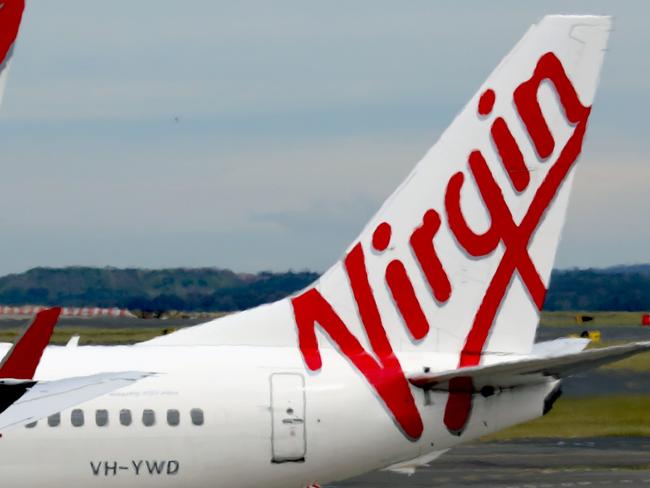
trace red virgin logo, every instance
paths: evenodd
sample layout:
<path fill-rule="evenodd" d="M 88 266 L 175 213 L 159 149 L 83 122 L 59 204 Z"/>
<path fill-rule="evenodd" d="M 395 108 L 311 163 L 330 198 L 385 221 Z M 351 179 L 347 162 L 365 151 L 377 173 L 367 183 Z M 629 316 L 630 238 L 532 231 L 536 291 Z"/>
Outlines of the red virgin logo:
<path fill-rule="evenodd" d="M 528 252 L 530 241 L 580 152 L 590 110 L 582 105 L 558 58 L 550 52 L 540 58 L 530 79 L 518 86 L 513 93 L 514 104 L 531 140 L 540 161 L 545 161 L 555 152 L 555 141 L 542 113 L 537 97 L 541 82 L 550 82 L 556 91 L 566 119 L 573 127 L 572 133 L 536 191 L 523 219 L 517 224 L 482 153 L 476 149 L 468 155 L 468 169 L 489 214 L 490 227 L 481 234 L 475 233 L 467 223 L 461 207 L 461 193 L 466 178 L 463 172 L 455 173 L 447 183 L 445 198 L 446 222 L 459 247 L 474 258 L 487 257 L 502 243 L 504 253 L 477 310 L 459 357 L 458 367 L 478 366 L 497 313 L 516 273 L 538 309 L 542 307 L 546 291 L 544 284 Z M 403 432 L 411 439 L 418 439 L 424 429 L 408 382 L 387 335 L 368 276 L 362 243 L 357 243 L 344 259 L 344 266 L 360 319 L 369 340 L 372 351 L 366 351 L 319 290 L 311 288 L 292 299 L 300 349 L 307 366 L 312 371 L 320 370 L 322 362 L 315 329 L 317 324 L 363 376 L 381 399 Z M 442 307 L 452 296 L 452 287 L 442 262 L 435 249 L 435 237 L 441 226 L 441 216 L 435 209 L 428 209 L 410 236 L 409 246 L 433 296 Z M 387 264 L 384 276 L 395 304 L 412 339 L 423 339 L 429 333 L 429 323 L 415 294 L 413 285 L 402 262 L 396 259 Z M 492 123 L 490 130 L 492 140 L 515 191 L 524 192 L 529 187 L 530 175 L 519 146 L 504 119 L 498 116 Z M 462 434 L 470 415 L 474 390 L 470 377 L 452 380 L 444 418 L 445 425 L 451 433 Z M 392 238 L 391 225 L 383 221 L 373 233 L 372 248 L 379 253 L 387 249 Z M 490 117 L 497 94 L 488 88 L 479 99 L 478 112 L 482 117 Z"/>

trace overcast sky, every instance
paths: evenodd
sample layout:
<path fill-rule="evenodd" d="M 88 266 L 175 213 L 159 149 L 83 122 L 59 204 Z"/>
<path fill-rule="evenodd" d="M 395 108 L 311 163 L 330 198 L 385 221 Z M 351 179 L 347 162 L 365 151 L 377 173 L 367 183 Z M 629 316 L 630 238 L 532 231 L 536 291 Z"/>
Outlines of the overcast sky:
<path fill-rule="evenodd" d="M 228 267 L 238 271 L 324 269 L 332 263 L 458 112 L 497 63 L 533 23 L 546 13 L 606 13 L 615 15 L 615 24 L 557 262 L 559 268 L 650 262 L 650 168 L 648 158 L 650 98 L 650 2 L 548 2 L 326 1 L 216 1 L 112 0 L 108 2 L 29 0 L 0 117 L 0 142 L 4 148 L 0 182 L 0 274 L 22 271 L 37 265 L 188 266 Z"/>

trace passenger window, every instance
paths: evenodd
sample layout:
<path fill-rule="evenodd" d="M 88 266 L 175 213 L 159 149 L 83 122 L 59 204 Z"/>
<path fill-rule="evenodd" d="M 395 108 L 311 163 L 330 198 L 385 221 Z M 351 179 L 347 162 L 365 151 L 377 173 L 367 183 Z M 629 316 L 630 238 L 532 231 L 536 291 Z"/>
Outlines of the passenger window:
<path fill-rule="evenodd" d="M 120 424 L 124 426 L 130 426 L 132 422 L 132 417 L 131 410 L 127 409 L 121 409 L 120 412 L 119 416 L 120 420 Z"/>
<path fill-rule="evenodd" d="M 155 423 L 155 414 L 153 410 L 149 409 L 145 409 L 144 411 L 143 409 L 142 421 L 145 426 L 149 427 L 154 425 Z"/>
<path fill-rule="evenodd" d="M 30 429 L 35 427 L 37 425 L 37 421 L 33 422 L 32 422 L 25 425 L 26 428 L 30 428 Z"/>
<path fill-rule="evenodd" d="M 79 409 L 74 409 L 71 413 L 71 422 L 74 427 L 80 427 L 84 425 L 84 414 L 83 410 Z"/>
<path fill-rule="evenodd" d="M 199 426 L 203 425 L 204 421 L 204 415 L 203 410 L 198 408 L 195 408 L 190 411 L 191 421 L 192 419 L 192 424 Z"/>
<path fill-rule="evenodd" d="M 100 427 L 102 427 L 107 426 L 108 422 L 108 411 L 104 409 L 101 409 L 96 411 L 96 425 Z"/>
<path fill-rule="evenodd" d="M 174 409 L 170 409 L 168 410 L 167 411 L 167 423 L 171 426 L 178 426 L 180 422 L 180 414 L 178 410 Z"/>
<path fill-rule="evenodd" d="M 57 414 L 50 415 L 47 420 L 50 427 L 56 427 L 60 425 L 61 417 L 60 413 L 55 413 Z"/>

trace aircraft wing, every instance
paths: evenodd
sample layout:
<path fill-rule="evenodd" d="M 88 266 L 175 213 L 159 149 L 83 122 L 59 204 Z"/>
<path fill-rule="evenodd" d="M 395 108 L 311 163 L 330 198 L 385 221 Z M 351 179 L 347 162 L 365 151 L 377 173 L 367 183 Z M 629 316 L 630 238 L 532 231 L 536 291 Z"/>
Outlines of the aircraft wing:
<path fill-rule="evenodd" d="M 0 433 L 30 423 L 131 384 L 154 373 L 127 371 L 127 372 L 105 373 L 81 377 L 75 377 L 51 381 L 11 380 L 0 380 Z"/>
<path fill-rule="evenodd" d="M 559 355 L 551 355 L 544 357 L 531 357 L 489 365 L 461 368 L 442 372 L 422 373 L 409 375 L 409 380 L 414 386 L 429 390 L 471 392 L 480 392 L 484 387 L 503 388 L 508 388 L 546 381 L 550 378 L 559 379 L 646 351 L 650 351 L 650 342 L 640 342 L 623 345 L 589 350 Z"/>

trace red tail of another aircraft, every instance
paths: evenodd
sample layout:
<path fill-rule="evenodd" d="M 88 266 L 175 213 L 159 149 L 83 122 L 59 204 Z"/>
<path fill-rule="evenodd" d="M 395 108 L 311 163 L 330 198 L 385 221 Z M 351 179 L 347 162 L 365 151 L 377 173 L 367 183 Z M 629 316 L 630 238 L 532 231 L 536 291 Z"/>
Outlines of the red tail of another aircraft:
<path fill-rule="evenodd" d="M 4 89 L 9 65 L 18 33 L 25 5 L 25 0 L 0 0 L 0 103 L 4 93 Z"/>
<path fill-rule="evenodd" d="M 61 313 L 61 309 L 57 307 L 44 310 L 38 313 L 32 322 L 21 336 L 16 341 L 0 364 L 0 378 L 25 379 L 32 379 L 37 368 L 43 353 L 49 342 L 56 324 Z"/>

